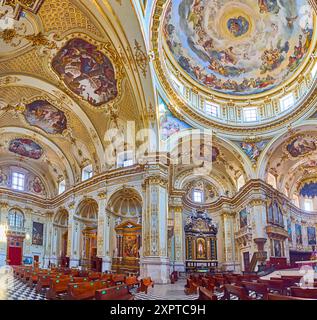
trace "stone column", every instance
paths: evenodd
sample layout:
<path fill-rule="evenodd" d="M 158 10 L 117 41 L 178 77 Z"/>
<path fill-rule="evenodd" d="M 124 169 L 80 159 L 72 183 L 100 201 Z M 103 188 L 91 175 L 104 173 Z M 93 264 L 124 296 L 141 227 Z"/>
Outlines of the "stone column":
<path fill-rule="evenodd" d="M 252 227 L 253 248 L 251 258 L 257 252 L 263 253 L 263 260 L 257 263 L 258 264 L 258 268 L 265 263 L 266 257 L 269 257 L 270 253 L 270 241 L 268 241 L 268 236 L 266 232 L 267 220 L 267 210 L 266 195 L 264 194 L 257 199 L 252 200 L 249 205 L 250 205 L 250 210 L 252 217 L 253 222 Z"/>
<path fill-rule="evenodd" d="M 170 262 L 168 256 L 168 212 L 167 171 L 167 167 L 157 163 L 146 166 L 148 171 L 145 181 L 145 212 L 143 212 L 144 217 L 142 220 L 143 223 L 142 228 L 143 236 L 142 240 L 143 244 L 143 256 L 141 259 L 141 277 L 150 277 L 157 283 L 169 283 L 170 267 Z"/>
<path fill-rule="evenodd" d="M 1 202 L 0 205 L 0 252 L 0 266 L 2 266 L 6 264 L 7 244 L 6 235 L 5 233 L 7 225 L 7 218 L 9 206 L 8 205 L 6 202 Z"/>
<path fill-rule="evenodd" d="M 49 265 L 49 263 L 55 263 L 56 265 L 56 249 L 54 252 L 54 243 L 53 239 L 54 235 L 53 226 L 53 221 L 54 213 L 52 212 L 48 212 L 47 214 L 46 233 L 46 238 L 44 252 L 44 266 L 46 269 Z"/>
<path fill-rule="evenodd" d="M 170 204 L 171 208 L 169 208 L 173 211 L 174 215 L 174 250 L 175 254 L 174 258 L 174 270 L 184 272 L 185 270 L 185 252 L 184 248 L 185 248 L 184 244 L 185 240 L 184 237 L 183 214 L 183 209 L 182 202 L 181 198 L 172 198 L 172 200 Z"/>
<path fill-rule="evenodd" d="M 34 211 L 30 208 L 26 208 L 24 211 L 24 220 L 25 238 L 23 244 L 23 249 L 22 262 L 25 256 L 33 256 L 32 253 L 31 249 L 32 243 L 32 232 L 33 224 L 32 213 Z"/>
<path fill-rule="evenodd" d="M 80 229 L 79 222 L 74 219 L 75 209 L 75 203 L 73 202 L 68 205 L 69 210 L 68 227 L 68 236 L 67 251 L 67 255 L 69 258 L 69 267 L 78 267 L 79 265 L 80 253 L 79 243 Z"/>
<path fill-rule="evenodd" d="M 226 212 L 222 214 L 223 229 L 224 249 L 224 259 L 223 266 L 225 270 L 234 271 L 238 271 L 239 269 L 239 257 L 236 256 L 235 244 L 234 233 L 234 213 L 228 212 Z"/>
<path fill-rule="evenodd" d="M 109 216 L 106 211 L 106 207 L 107 203 L 106 194 L 103 192 L 98 195 L 99 196 L 98 217 L 97 242 L 97 256 L 102 259 L 102 272 L 111 270 L 111 262 L 109 245 L 110 241 L 109 236 L 110 238 L 110 220 Z"/>

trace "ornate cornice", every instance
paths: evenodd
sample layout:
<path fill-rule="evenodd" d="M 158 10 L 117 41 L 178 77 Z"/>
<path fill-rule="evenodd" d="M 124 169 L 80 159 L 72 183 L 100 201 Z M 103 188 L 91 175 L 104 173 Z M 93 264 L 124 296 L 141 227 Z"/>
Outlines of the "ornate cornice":
<path fill-rule="evenodd" d="M 269 236 L 269 237 L 282 239 L 283 240 L 287 238 L 288 238 L 288 231 L 283 228 L 277 226 L 269 225 L 267 226 L 266 227 L 266 232 Z"/>

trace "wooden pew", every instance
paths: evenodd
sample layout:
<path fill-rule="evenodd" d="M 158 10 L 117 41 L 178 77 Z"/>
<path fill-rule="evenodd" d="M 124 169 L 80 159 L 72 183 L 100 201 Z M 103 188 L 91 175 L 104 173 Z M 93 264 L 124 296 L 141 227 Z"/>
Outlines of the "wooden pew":
<path fill-rule="evenodd" d="M 292 287 L 290 288 L 291 296 L 302 298 L 315 299 L 317 299 L 317 288 L 308 288 L 296 287 Z"/>
<path fill-rule="evenodd" d="M 53 274 L 46 274 L 48 275 L 43 275 L 39 276 L 38 281 L 35 287 L 36 292 L 38 293 L 42 292 L 43 289 L 49 288 L 50 284 L 50 279 L 56 279 L 54 278 L 60 279 L 69 277 L 69 276 Z"/>
<path fill-rule="evenodd" d="M 131 288 L 135 286 L 139 287 L 140 286 L 140 282 L 137 278 L 137 276 L 129 276 L 131 277 L 126 277 L 125 282 L 125 284 L 129 287 L 127 288 Z"/>
<path fill-rule="evenodd" d="M 241 284 L 246 290 L 247 291 L 249 298 L 251 292 L 255 292 L 257 297 L 260 295 L 264 300 L 267 300 L 268 290 L 268 288 L 266 284 L 253 282 L 242 281 Z"/>
<path fill-rule="evenodd" d="M 224 293 L 223 300 L 230 300 L 230 296 L 231 294 L 237 297 L 238 297 L 239 300 L 251 300 L 251 298 L 249 297 L 247 292 L 245 288 L 244 287 L 240 287 L 233 285 L 229 284 L 225 284 L 224 287 Z"/>
<path fill-rule="evenodd" d="M 98 300 L 133 300 L 134 296 L 129 292 L 129 289 L 127 285 L 119 285 L 119 286 L 96 290 L 95 295 L 95 299 Z"/>
<path fill-rule="evenodd" d="M 50 285 L 48 290 L 46 293 L 46 298 L 51 300 L 53 299 L 54 300 L 60 298 L 61 296 L 62 295 L 67 293 L 69 283 L 75 283 L 88 282 L 89 280 L 88 278 L 80 277 L 75 277 L 67 276 L 59 279 L 55 279 L 57 278 L 50 279 Z"/>
<path fill-rule="evenodd" d="M 214 300 L 212 301 L 218 300 L 216 295 L 211 291 L 210 291 L 207 289 L 203 287 L 199 287 L 198 291 L 199 295 L 198 300 Z"/>
<path fill-rule="evenodd" d="M 110 284 L 106 281 L 100 281 L 95 281 L 86 282 L 78 283 L 74 283 L 68 284 L 68 287 L 66 299 L 71 300 L 90 300 L 95 298 L 95 294 L 96 290 L 101 289 L 108 288 Z"/>
<path fill-rule="evenodd" d="M 140 287 L 138 288 L 138 292 L 145 292 L 147 295 L 148 289 L 151 285 L 152 289 L 154 286 L 154 282 L 150 277 L 146 277 L 148 278 L 141 279 Z"/>
<path fill-rule="evenodd" d="M 276 292 L 282 295 L 283 294 L 287 291 L 287 287 L 286 289 L 283 282 L 283 280 L 264 280 L 260 279 L 259 278 L 258 283 L 262 283 L 266 285 L 267 285 L 269 291 L 272 292 L 273 290 L 274 294 Z"/>
<path fill-rule="evenodd" d="M 209 277 L 210 278 L 205 277 L 203 278 L 202 279 L 202 287 L 206 288 L 208 291 L 212 291 L 213 293 L 215 286 L 215 281 L 214 279 Z"/>
<path fill-rule="evenodd" d="M 113 274 L 110 281 L 111 281 L 111 286 L 116 286 L 120 284 L 124 284 L 125 282 L 125 278 L 127 277 L 123 274 Z"/>
<path fill-rule="evenodd" d="M 186 295 L 190 295 L 197 294 L 197 289 L 198 291 L 199 284 L 196 283 L 195 280 L 188 278 L 187 279 L 187 284 L 185 285 L 185 289 L 184 291 Z"/>
<path fill-rule="evenodd" d="M 89 272 L 88 277 L 90 280 L 99 280 L 101 277 L 102 276 L 100 272 Z"/>
<path fill-rule="evenodd" d="M 317 300 L 317 299 L 312 299 L 302 298 L 290 296 L 275 294 L 273 294 L 269 293 L 268 296 L 268 300 Z"/>
<path fill-rule="evenodd" d="M 28 281 L 28 286 L 32 288 L 33 286 L 37 284 L 38 281 L 40 276 L 43 275 L 47 275 L 48 273 L 48 271 L 44 271 L 36 272 L 33 271 Z"/>

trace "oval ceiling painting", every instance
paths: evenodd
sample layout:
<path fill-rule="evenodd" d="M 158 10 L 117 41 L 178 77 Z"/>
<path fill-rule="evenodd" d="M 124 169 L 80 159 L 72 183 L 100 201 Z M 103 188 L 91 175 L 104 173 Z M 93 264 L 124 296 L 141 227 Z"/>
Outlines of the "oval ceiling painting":
<path fill-rule="evenodd" d="M 66 43 L 52 60 L 52 67 L 63 80 L 69 89 L 87 101 L 92 105 L 97 107 L 116 98 L 118 94 L 117 82 L 113 65 L 109 59 L 93 45 L 79 38 L 75 38 Z"/>
<path fill-rule="evenodd" d="M 62 111 L 58 109 L 47 101 L 45 100 L 38 100 L 26 105 L 26 108 L 23 114 L 26 120 L 30 125 L 38 127 L 45 131 L 46 133 L 53 134 L 62 134 L 67 128 L 67 119 L 65 115 Z"/>
<path fill-rule="evenodd" d="M 171 0 L 167 9 L 164 20 L 164 34 L 167 45 L 172 55 L 180 67 L 192 78 L 206 87 L 224 94 L 243 95 L 257 94 L 275 88 L 290 79 L 306 59 L 312 43 L 314 18 L 313 11 L 306 0 Z"/>
<path fill-rule="evenodd" d="M 19 155 L 33 159 L 40 159 L 43 153 L 43 151 L 42 147 L 32 140 L 30 139 L 22 138 L 18 138 L 10 141 L 9 146 L 9 151 Z"/>

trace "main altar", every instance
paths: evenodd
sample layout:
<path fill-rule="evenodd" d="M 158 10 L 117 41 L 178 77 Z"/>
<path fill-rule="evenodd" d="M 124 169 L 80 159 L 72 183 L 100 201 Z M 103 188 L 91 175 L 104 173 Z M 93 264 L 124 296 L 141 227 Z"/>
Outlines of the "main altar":
<path fill-rule="evenodd" d="M 186 223 L 184 229 L 185 233 L 186 253 L 186 272 L 205 272 L 214 270 L 218 266 L 217 257 L 217 240 L 216 238 L 218 229 L 206 212 L 199 210 L 192 214 L 186 219 Z"/>

